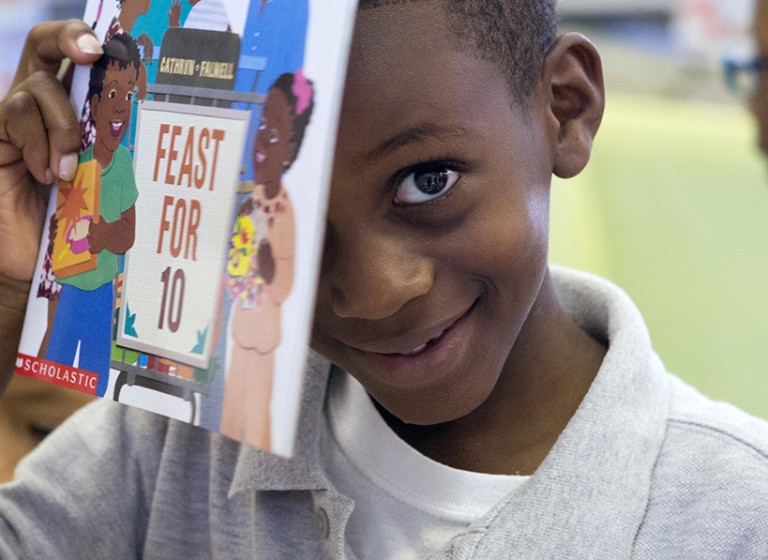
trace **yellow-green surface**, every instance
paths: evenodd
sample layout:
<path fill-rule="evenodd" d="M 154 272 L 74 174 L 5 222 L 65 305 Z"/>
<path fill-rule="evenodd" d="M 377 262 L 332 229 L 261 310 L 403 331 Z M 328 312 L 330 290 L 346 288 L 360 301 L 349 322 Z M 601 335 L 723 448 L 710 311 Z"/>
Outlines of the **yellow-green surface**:
<path fill-rule="evenodd" d="M 668 368 L 713 398 L 729 401 L 754 414 L 768 418 L 768 168 L 756 149 L 754 127 L 749 115 L 741 106 L 614 95 L 609 98 L 606 114 L 587 170 L 575 179 L 553 183 L 551 261 L 595 272 L 618 283 L 629 293 L 645 317 L 654 346 Z"/>

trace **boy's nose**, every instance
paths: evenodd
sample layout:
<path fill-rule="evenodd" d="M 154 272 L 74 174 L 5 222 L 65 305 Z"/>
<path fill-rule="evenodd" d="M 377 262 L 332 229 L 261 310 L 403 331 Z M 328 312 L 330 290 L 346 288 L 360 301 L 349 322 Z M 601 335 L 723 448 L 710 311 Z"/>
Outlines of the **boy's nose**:
<path fill-rule="evenodd" d="M 377 233 L 374 229 L 363 226 L 357 231 L 341 232 L 330 224 L 327 228 L 325 253 L 322 274 L 325 278 L 331 299 L 333 311 L 341 318 L 357 318 L 373 320 L 386 318 L 394 314 L 408 302 L 429 292 L 433 284 L 434 267 L 431 260 L 398 239 Z"/>

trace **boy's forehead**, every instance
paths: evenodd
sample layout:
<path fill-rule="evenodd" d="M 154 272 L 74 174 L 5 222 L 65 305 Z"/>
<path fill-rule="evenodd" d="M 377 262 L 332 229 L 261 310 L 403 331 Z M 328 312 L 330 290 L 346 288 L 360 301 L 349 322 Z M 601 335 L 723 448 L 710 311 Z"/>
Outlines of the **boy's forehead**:
<path fill-rule="evenodd" d="M 348 82 L 371 80 L 381 82 L 378 87 L 400 87 L 392 82 L 400 77 L 416 83 L 424 76 L 424 67 L 433 64 L 444 64 L 459 51 L 449 39 L 445 15 L 437 2 L 430 1 L 383 3 L 374 9 L 359 10 L 352 45 L 348 73 Z M 423 87 L 433 87 L 424 82 Z"/>
<path fill-rule="evenodd" d="M 358 6 L 359 10 L 365 10 L 375 8 L 382 6 L 401 5 L 410 3 L 415 2 L 435 3 L 441 0 L 359 0 Z"/>
<path fill-rule="evenodd" d="M 397 117 L 429 102 L 447 104 L 446 110 L 455 108 L 456 103 L 465 103 L 469 85 L 465 77 L 490 74 L 503 79 L 502 74 L 496 65 L 459 46 L 449 32 L 445 15 L 438 1 L 412 1 L 382 4 L 374 9 L 359 10 L 351 50 L 345 91 L 344 106 L 348 113 L 354 110 L 364 115 L 372 106 L 383 110 L 382 103 L 394 113 L 391 117 Z M 485 98 L 495 94 L 495 90 L 483 96 L 474 98 L 473 103 L 483 103 Z M 510 100 L 508 92 L 504 91 L 505 102 Z"/>
<path fill-rule="evenodd" d="M 415 158 L 442 157 L 458 145 L 483 138 L 490 120 L 504 119 L 510 111 L 519 114 L 529 110 L 520 106 L 510 91 L 507 80 L 496 64 L 456 46 L 442 24 L 445 16 L 435 2 L 411 2 L 386 5 L 359 12 L 351 52 L 340 122 L 336 165 L 345 164 L 372 174 L 377 161 L 383 161 L 391 154 L 397 154 L 392 163 L 406 153 Z"/>
<path fill-rule="evenodd" d="M 449 36 L 449 23 L 440 1 L 432 0 L 385 0 L 373 2 L 361 2 L 361 8 L 358 10 L 353 43 L 353 52 L 373 45 L 386 47 L 387 38 L 390 44 L 397 43 L 395 36 L 408 36 L 425 49 L 431 49 L 443 45 L 441 40 L 440 45 L 434 44 L 434 39 Z"/>

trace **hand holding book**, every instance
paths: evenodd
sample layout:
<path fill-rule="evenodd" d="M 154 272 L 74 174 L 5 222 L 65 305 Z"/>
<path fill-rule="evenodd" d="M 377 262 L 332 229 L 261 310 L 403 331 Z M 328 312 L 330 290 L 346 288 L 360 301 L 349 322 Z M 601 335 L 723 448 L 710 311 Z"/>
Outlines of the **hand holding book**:
<path fill-rule="evenodd" d="M 101 47 L 86 24 L 78 21 L 48 23 L 38 26 L 29 36 L 10 92 L 0 103 L 0 245 L 3 249 L 0 253 L 0 388 L 4 388 L 10 376 L 22 325 L 29 287 L 35 265 L 48 196 L 48 189 L 40 186 L 52 183 L 55 177 L 71 179 L 74 174 L 80 140 L 79 125 L 68 98 L 68 93 L 56 76 L 67 57 L 77 64 L 89 64 L 100 56 Z"/>
<path fill-rule="evenodd" d="M 64 88 L 53 78 L 67 49 L 43 54 L 59 98 L 57 110 L 80 136 L 76 170 L 63 178 L 46 150 L 36 181 L 59 179 L 50 193 L 47 212 L 56 219 L 36 218 L 33 239 L 38 239 L 41 224 L 48 228 L 35 258 L 28 259 L 24 288 L 30 289 L 14 372 L 177 418 L 283 456 L 293 453 L 320 255 L 334 138 L 355 1 L 344 0 L 345 33 L 328 35 L 322 18 L 309 18 L 309 0 L 253 4 L 240 15 L 181 4 L 180 27 L 168 27 L 168 7 L 140 3 L 109 4 L 88 0 L 83 19 L 93 23 L 93 33 L 79 22 L 76 30 L 100 41 L 102 55 L 90 67 L 76 66 L 70 87 Z M 58 136 L 41 116 L 38 146 L 45 148 Z M 64 33 L 67 23 L 50 25 L 40 37 Z M 72 105 L 81 126 L 72 126 Z M 33 104 L 44 108 L 49 94 Z"/>

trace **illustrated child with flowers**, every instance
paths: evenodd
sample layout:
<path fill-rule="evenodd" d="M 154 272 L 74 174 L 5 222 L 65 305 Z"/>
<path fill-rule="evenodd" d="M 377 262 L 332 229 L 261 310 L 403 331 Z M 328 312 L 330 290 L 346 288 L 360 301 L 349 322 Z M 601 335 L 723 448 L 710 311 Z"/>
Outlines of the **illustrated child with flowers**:
<path fill-rule="evenodd" d="M 254 184 L 251 196 L 238 210 L 231 240 L 227 272 L 228 285 L 233 301 L 231 320 L 231 337 L 233 342 L 227 365 L 227 375 L 220 428 L 221 433 L 264 449 L 270 449 L 270 405 L 276 348 L 280 345 L 281 305 L 289 294 L 293 283 L 295 250 L 295 220 L 293 208 L 282 177 L 296 159 L 313 107 L 313 90 L 311 82 L 299 71 L 280 75 L 270 88 L 264 105 L 261 123 L 254 144 Z"/>

